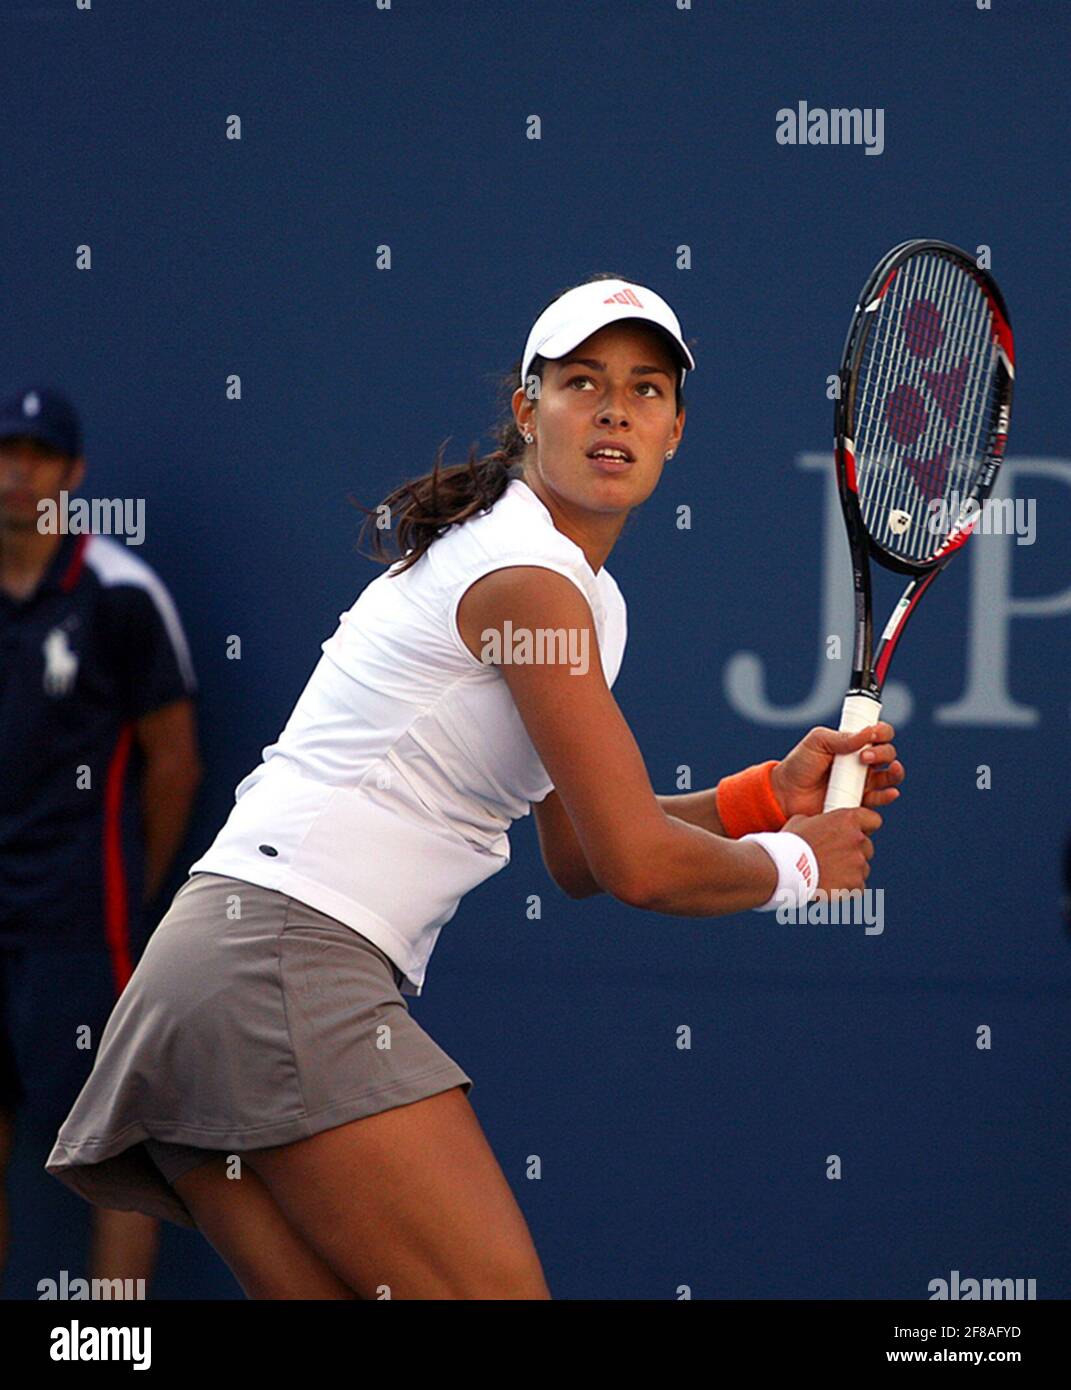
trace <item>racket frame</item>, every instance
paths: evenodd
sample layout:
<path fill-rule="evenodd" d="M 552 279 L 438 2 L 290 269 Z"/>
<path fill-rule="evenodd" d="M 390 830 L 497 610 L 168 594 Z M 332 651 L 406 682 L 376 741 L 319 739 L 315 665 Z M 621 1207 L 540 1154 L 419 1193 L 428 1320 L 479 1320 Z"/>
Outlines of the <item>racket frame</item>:
<path fill-rule="evenodd" d="M 856 732 L 878 721 L 881 712 L 882 690 L 895 649 L 919 600 L 973 531 L 978 512 L 956 525 L 928 560 L 910 561 L 885 549 L 866 529 L 859 502 L 854 437 L 854 410 L 859 366 L 879 306 L 896 273 L 909 258 L 924 251 L 936 251 L 951 257 L 978 282 L 992 309 L 998 349 L 997 380 L 998 402 L 986 447 L 985 460 L 979 483 L 969 496 L 980 508 L 992 490 L 1006 446 L 1014 372 L 1014 343 L 1006 306 L 996 281 L 963 250 L 947 242 L 930 239 L 912 239 L 898 244 L 877 263 L 859 297 L 842 353 L 834 426 L 834 455 L 837 483 L 851 555 L 854 597 L 853 657 L 851 683 L 841 713 L 840 730 Z M 824 810 L 860 805 L 868 769 L 855 753 L 838 755 L 831 770 Z M 871 562 L 910 579 L 884 628 L 876 652 L 873 643 Z"/>
<path fill-rule="evenodd" d="M 860 507 L 855 468 L 854 413 L 857 373 L 876 312 L 897 271 L 909 258 L 924 251 L 936 251 L 953 257 L 979 283 L 993 310 L 999 346 L 997 373 L 998 406 L 986 448 L 986 460 L 979 483 L 969 497 L 981 506 L 992 491 L 1006 443 L 1014 375 L 1014 348 L 1006 304 L 993 277 L 979 268 L 965 251 L 949 243 L 931 239 L 912 239 L 897 245 L 880 260 L 863 287 L 847 337 L 838 374 L 840 387 L 835 405 L 834 452 L 838 488 L 851 554 L 855 600 L 852 677 L 849 694 L 864 694 L 878 701 L 895 648 L 923 593 L 973 531 L 976 515 L 952 530 L 929 560 L 910 561 L 885 549 L 866 531 Z M 873 647 L 871 559 L 884 568 L 908 576 L 910 581 L 883 632 L 876 652 Z"/>

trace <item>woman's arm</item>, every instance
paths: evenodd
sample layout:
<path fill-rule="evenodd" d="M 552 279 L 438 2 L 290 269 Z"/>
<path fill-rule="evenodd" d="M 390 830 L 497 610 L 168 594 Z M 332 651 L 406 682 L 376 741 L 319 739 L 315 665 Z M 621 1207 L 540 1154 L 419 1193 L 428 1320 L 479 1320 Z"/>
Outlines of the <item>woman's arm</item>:
<path fill-rule="evenodd" d="M 591 875 L 571 822 L 556 793 L 551 792 L 543 802 L 533 806 L 545 862 L 554 879 L 571 897 L 585 897 L 601 891 Z M 716 787 L 693 792 L 665 795 L 656 794 L 656 800 L 666 815 L 723 837 L 727 834 L 718 814 Z M 867 781 L 868 791 L 862 805 L 875 807 L 886 804 L 900 795 L 894 784 L 903 780 L 903 768 L 896 760 L 895 746 L 885 743 L 864 759 L 874 764 Z M 782 784 L 780 767 L 775 769 L 773 779 L 776 797 L 787 815 L 820 813 L 833 750 L 820 750 L 827 756 L 815 775 L 819 798 L 814 806 L 803 809 L 803 794 L 787 791 Z M 817 729 L 807 736 L 811 740 L 824 733 L 836 739 L 837 731 Z M 892 736 L 891 725 L 878 725 L 884 729 Z M 794 802 L 799 803 L 801 810 L 795 810 Z"/>
<path fill-rule="evenodd" d="M 687 793 L 655 796 L 666 815 L 696 826 L 716 835 L 725 836 L 725 831 L 718 816 L 714 788 Z"/>
<path fill-rule="evenodd" d="M 843 736 L 837 731 L 819 727 L 813 730 L 772 770 L 773 791 L 786 816 L 820 814 L 829 772 Z M 570 819 L 555 791 L 533 808 L 545 864 L 552 877 L 569 896 L 580 899 L 602 891 L 590 871 Z M 896 757 L 893 727 L 884 721 L 875 726 L 873 744 L 862 756 L 870 765 L 863 805 L 876 808 L 887 804 L 899 796 L 898 786 L 904 780 L 904 769 Z M 726 833 L 717 810 L 717 787 L 689 793 L 655 796 L 665 814 L 723 837 Z"/>
<path fill-rule="evenodd" d="M 568 813 L 556 791 L 552 791 L 542 802 L 533 804 L 533 814 L 536 824 L 542 856 L 548 872 L 560 888 L 570 897 L 578 899 L 601 893 L 602 889 L 592 874 Z M 656 800 L 667 815 L 708 830 L 713 834 L 725 835 L 717 815 L 714 789 L 704 791 L 670 796 L 656 795 Z"/>
<path fill-rule="evenodd" d="M 564 629 L 588 644 L 567 648 L 593 653 L 583 673 L 565 664 L 505 664 L 500 667 L 527 730 L 556 789 L 594 883 L 623 902 L 672 915 L 721 915 L 759 906 L 769 899 L 777 886 L 777 869 L 763 849 L 751 841 L 733 841 L 667 814 L 653 791 L 640 751 L 604 679 L 591 612 L 580 590 L 563 576 L 534 566 L 498 570 L 473 583 L 458 606 L 458 628 L 469 649 L 479 657 L 488 630 L 502 630 L 507 620 L 518 630 Z M 831 823 L 814 836 L 822 841 L 834 873 L 829 886 L 862 886 L 872 848 L 862 827 L 876 829 L 881 820 L 874 811 L 857 810 L 814 819 Z"/>
<path fill-rule="evenodd" d="M 533 804 L 532 808 L 544 863 L 548 872 L 557 885 L 571 898 L 579 899 L 601 893 L 603 889 L 592 874 L 570 818 L 557 792 L 552 790 L 542 802 Z"/>

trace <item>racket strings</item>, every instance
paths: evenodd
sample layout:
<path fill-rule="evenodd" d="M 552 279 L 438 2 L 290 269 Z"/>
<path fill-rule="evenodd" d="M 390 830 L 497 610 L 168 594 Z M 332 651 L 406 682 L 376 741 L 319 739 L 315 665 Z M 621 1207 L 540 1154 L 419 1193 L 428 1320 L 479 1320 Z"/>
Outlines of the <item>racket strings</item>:
<path fill-rule="evenodd" d="M 867 458 L 883 423 L 894 440 L 909 441 L 922 435 L 931 421 L 922 391 L 922 361 L 929 354 L 917 351 L 898 361 L 896 349 L 900 345 L 896 333 L 890 329 L 893 310 L 902 322 L 905 304 L 930 303 L 935 293 L 947 292 L 947 287 L 934 284 L 940 268 L 935 258 L 918 258 L 906 266 L 907 275 L 900 274 L 901 284 L 893 286 L 893 298 L 883 320 L 879 318 L 879 328 L 882 332 L 882 358 L 881 369 L 870 401 L 871 409 L 865 434 Z M 894 481 L 898 481 L 896 471 L 890 468 L 884 478 L 884 488 L 875 490 L 875 515 L 890 515 L 894 504 L 892 493 Z M 912 345 L 923 344 L 931 351 L 937 339 L 932 323 L 920 320 L 917 315 L 912 327 Z M 919 459 L 913 461 L 919 484 L 925 489 L 929 471 Z M 899 381 L 890 380 L 895 364 L 899 366 Z M 906 510 L 901 504 L 896 510 L 902 512 Z M 881 408 L 884 401 L 884 418 Z"/>
<path fill-rule="evenodd" d="M 902 540 L 900 549 L 909 549 L 917 530 L 916 510 L 904 506 L 913 499 L 892 495 L 896 486 L 903 492 L 908 481 L 887 457 L 894 441 L 918 439 L 930 420 L 922 390 L 922 352 L 906 353 L 895 329 L 902 322 L 905 306 L 925 295 L 928 303 L 939 287 L 934 283 L 942 266 L 933 258 L 919 258 L 903 267 L 885 300 L 868 344 L 871 372 L 865 359 L 862 368 L 864 406 L 857 417 L 863 424 L 861 464 L 857 463 L 857 475 L 861 474 L 861 499 L 865 504 L 865 518 L 868 530 L 880 516 L 886 518 L 891 535 L 907 535 L 906 546 Z M 915 340 L 923 339 L 927 344 L 934 335 L 929 324 L 914 324 Z M 878 464 L 887 465 L 878 473 Z"/>
<path fill-rule="evenodd" d="M 927 428 L 917 445 L 918 458 L 908 463 L 928 507 L 913 520 L 910 542 L 917 550 L 936 549 L 931 507 L 935 500 L 949 501 L 957 490 L 969 489 L 973 480 L 966 473 L 975 460 L 969 445 L 971 407 L 977 396 L 977 376 L 987 355 L 972 348 L 979 332 L 988 328 L 988 304 L 976 281 L 946 259 L 936 292 L 937 303 L 946 302 L 950 327 L 938 347 L 931 370 L 922 372 L 936 407 L 930 414 Z M 941 541 L 950 527 L 950 518 L 946 517 L 937 537 Z"/>
<path fill-rule="evenodd" d="M 914 257 L 887 297 L 877 329 L 882 350 L 863 435 L 863 473 L 868 459 L 885 462 L 877 488 L 868 491 L 870 525 L 885 517 L 893 534 L 901 533 L 901 549 L 914 554 L 932 549 L 925 526 L 929 504 L 963 481 L 963 455 L 950 459 L 950 436 L 962 415 L 965 394 L 969 404 L 976 393 L 976 382 L 966 383 L 967 370 L 980 359 L 964 352 L 971 337 L 976 336 L 980 305 L 968 292 L 977 286 L 945 257 Z"/>
<path fill-rule="evenodd" d="M 944 495 L 946 483 L 950 486 L 949 436 L 960 411 L 969 359 L 963 354 L 970 326 L 965 278 L 948 259 L 928 255 L 909 262 L 884 307 L 878 330 L 882 335 L 885 361 L 871 400 L 870 427 L 863 436 L 872 457 L 882 450 L 889 465 L 883 472 L 884 486 L 873 490 L 871 512 L 874 523 L 888 517 L 892 534 L 901 533 L 901 549 L 915 555 L 930 548 L 924 526 L 930 503 Z M 898 380 L 889 379 L 898 364 Z M 899 447 L 897 458 L 890 445 Z"/>
<path fill-rule="evenodd" d="M 938 549 L 982 480 L 1000 394 L 991 307 L 978 281 L 949 256 L 933 252 L 914 255 L 898 269 L 874 313 L 857 372 L 854 418 L 856 473 L 865 528 L 887 549 L 913 562 L 927 559 Z"/>

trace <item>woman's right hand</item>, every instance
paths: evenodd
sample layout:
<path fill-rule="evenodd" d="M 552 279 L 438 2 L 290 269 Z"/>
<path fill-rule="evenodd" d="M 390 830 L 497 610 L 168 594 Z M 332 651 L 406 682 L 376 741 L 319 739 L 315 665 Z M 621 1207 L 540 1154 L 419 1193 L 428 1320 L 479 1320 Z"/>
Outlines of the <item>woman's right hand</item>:
<path fill-rule="evenodd" d="M 794 816 L 787 821 L 782 829 L 801 836 L 813 849 L 819 868 L 819 888 L 826 891 L 862 889 L 869 874 L 873 847 L 870 837 L 883 823 L 881 815 L 875 810 L 860 807 L 841 809 L 810 817 Z"/>

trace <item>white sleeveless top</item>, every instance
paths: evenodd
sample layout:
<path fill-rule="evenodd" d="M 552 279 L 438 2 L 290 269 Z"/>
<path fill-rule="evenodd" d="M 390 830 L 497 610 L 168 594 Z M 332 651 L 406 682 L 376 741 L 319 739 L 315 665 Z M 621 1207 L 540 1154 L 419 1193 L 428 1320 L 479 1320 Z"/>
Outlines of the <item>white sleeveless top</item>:
<path fill-rule="evenodd" d="M 525 482 L 514 478 L 490 511 L 451 528 L 408 570 L 395 576 L 396 564 L 370 582 L 340 621 L 276 742 L 262 750 L 262 762 L 237 785 L 233 810 L 211 846 L 188 870 L 226 875 L 285 893 L 357 930 L 384 951 L 404 973 L 403 994 L 421 994 L 427 963 L 441 928 L 455 913 L 463 895 L 509 863 L 508 827 L 553 789 L 498 667 L 484 663 L 467 648 L 456 626 L 457 607 L 466 591 L 479 577 L 506 566 L 539 566 L 567 576 L 582 591 L 591 609 L 605 678 L 612 687 L 621 665 L 627 634 L 626 606 L 607 568 L 593 573 L 581 548 L 556 528 L 549 511 Z"/>

